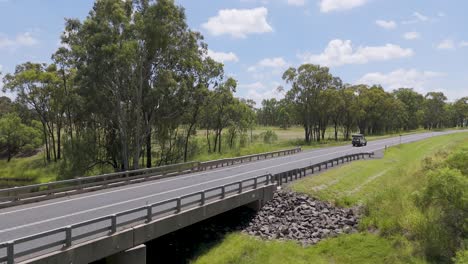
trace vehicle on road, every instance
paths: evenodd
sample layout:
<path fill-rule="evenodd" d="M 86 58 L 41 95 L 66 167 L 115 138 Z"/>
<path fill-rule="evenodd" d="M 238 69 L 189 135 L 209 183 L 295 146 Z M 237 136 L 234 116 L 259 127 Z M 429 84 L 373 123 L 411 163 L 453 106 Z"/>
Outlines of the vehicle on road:
<path fill-rule="evenodd" d="M 355 146 L 365 146 L 367 145 L 367 141 L 364 136 L 363 134 L 353 134 L 352 137 L 352 145 Z"/>

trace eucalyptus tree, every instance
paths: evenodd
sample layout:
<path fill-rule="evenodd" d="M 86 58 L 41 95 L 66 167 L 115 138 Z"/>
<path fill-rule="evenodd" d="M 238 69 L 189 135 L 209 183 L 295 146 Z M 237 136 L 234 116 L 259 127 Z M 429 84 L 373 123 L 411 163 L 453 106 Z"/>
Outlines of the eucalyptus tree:
<path fill-rule="evenodd" d="M 442 127 L 443 122 L 445 117 L 445 110 L 444 105 L 447 98 L 442 92 L 430 92 L 425 95 L 424 108 L 424 120 L 425 128 L 430 129 L 438 128 Z"/>
<path fill-rule="evenodd" d="M 229 78 L 213 90 L 212 96 L 210 101 L 213 106 L 213 112 L 211 113 L 211 117 L 213 120 L 212 124 L 212 128 L 215 133 L 215 137 L 213 151 L 214 152 L 218 151 L 221 154 L 222 140 L 222 132 L 224 128 L 228 127 L 229 123 L 231 122 L 231 118 L 233 109 L 233 105 L 236 101 L 233 94 L 236 90 L 237 82 L 233 78 Z"/>
<path fill-rule="evenodd" d="M 146 166 L 152 166 L 152 139 L 166 150 L 164 146 L 169 139 L 173 140 L 174 131 L 181 123 L 187 106 L 190 102 L 190 94 L 193 89 L 199 87 L 194 80 L 198 74 L 204 49 L 201 35 L 189 30 L 185 20 L 184 10 L 176 5 L 170 0 L 152 1 L 146 0 L 132 1 L 110 0 L 95 1 L 94 7 L 85 21 L 67 20 L 64 42 L 69 46 L 77 68 L 76 78 L 79 85 L 79 94 L 83 99 L 85 112 L 92 113 L 87 123 L 96 130 L 96 137 L 103 133 L 105 141 L 117 147 L 107 147 L 107 159 L 111 161 L 116 169 L 138 168 L 140 158 L 143 153 L 143 146 L 146 147 Z"/>
<path fill-rule="evenodd" d="M 318 141 L 320 141 L 320 131 L 325 124 L 321 123 L 320 114 L 320 99 L 323 91 L 329 87 L 333 80 L 328 68 L 317 65 L 309 64 L 304 64 L 297 68 L 298 69 L 292 67 L 285 71 L 282 78 L 291 85 L 291 89 L 287 92 L 286 97 L 294 106 L 294 108 L 300 119 L 300 123 L 303 125 L 305 133 L 305 142 L 310 143 L 312 138 L 314 138 Z"/>
<path fill-rule="evenodd" d="M 421 122 L 421 117 L 423 109 L 424 96 L 418 93 L 410 88 L 400 88 L 394 91 L 393 90 L 393 95 L 403 103 L 407 118 L 404 120 L 404 124 L 403 129 L 407 130 L 414 129 L 418 128 Z"/>
<path fill-rule="evenodd" d="M 0 149 L 5 149 L 7 156 L 7 163 L 11 160 L 13 156 L 21 152 L 34 149 L 41 145 L 42 142 L 41 137 L 41 132 L 34 125 L 30 126 L 23 123 L 20 118 L 16 113 L 8 113 L 0 118 Z"/>
<path fill-rule="evenodd" d="M 9 90 L 17 94 L 17 102 L 26 106 L 34 111 L 42 125 L 43 137 L 46 149 L 45 153 L 47 161 L 51 161 L 51 151 L 55 160 L 57 160 L 56 139 L 54 132 L 55 127 L 54 123 L 55 119 L 55 111 L 54 102 L 61 100 L 57 96 L 57 90 L 59 86 L 59 79 L 57 76 L 54 65 L 42 64 L 28 62 L 16 66 L 14 74 L 7 74 L 3 79 L 4 85 L 3 90 Z"/>

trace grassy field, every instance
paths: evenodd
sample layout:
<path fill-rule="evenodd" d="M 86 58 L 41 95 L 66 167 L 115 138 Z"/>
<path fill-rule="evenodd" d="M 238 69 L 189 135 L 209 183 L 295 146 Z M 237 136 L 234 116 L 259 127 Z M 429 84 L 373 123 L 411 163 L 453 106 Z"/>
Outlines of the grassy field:
<path fill-rule="evenodd" d="M 52 181 L 56 179 L 58 168 L 58 164 L 53 163 L 48 165 L 44 162 L 42 153 L 40 153 L 30 157 L 20 158 L 15 158 L 8 162 L 5 160 L 0 160 L 0 186 L 7 183 L 4 179 L 9 179 L 9 185 L 15 184 L 20 185 L 24 183 L 30 184 L 33 183 L 39 183 Z M 20 181 L 15 181 L 11 179 L 20 179 Z"/>
<path fill-rule="evenodd" d="M 293 183 L 290 187 L 293 191 L 301 192 L 320 199 L 330 201 L 341 206 L 350 206 L 364 203 L 370 199 L 374 199 L 383 190 L 391 190 L 397 188 L 405 193 L 409 193 L 418 189 L 424 176 L 418 173 L 422 166 L 421 162 L 424 158 L 432 156 L 439 151 L 439 155 L 444 155 L 448 152 L 464 146 L 468 146 L 468 133 L 461 133 L 451 135 L 435 137 L 413 143 L 390 148 L 387 150 L 383 159 L 367 160 L 357 161 L 313 177 L 308 177 Z"/>
<path fill-rule="evenodd" d="M 364 211 L 364 216 L 360 223 L 360 233 L 335 237 L 305 248 L 295 242 L 275 241 L 264 241 L 239 233 L 230 234 L 219 244 L 197 258 L 193 263 L 282 263 L 429 263 L 420 241 L 413 237 L 426 219 L 422 211 L 414 204 L 414 196 L 426 185 L 427 179 L 423 166 L 444 160 L 450 153 L 468 147 L 468 132 L 451 135 L 434 137 L 429 139 L 388 149 L 383 159 L 354 162 L 312 177 L 308 177 L 293 183 L 289 188 L 342 206 L 350 206 L 361 205 Z"/>
<path fill-rule="evenodd" d="M 322 241 L 314 246 L 310 246 L 305 248 L 298 244 L 290 241 L 264 241 L 239 233 L 235 233 L 226 237 L 223 242 L 213 248 L 207 253 L 197 259 L 192 263 L 201 264 L 223 264 L 227 263 L 231 264 L 254 263 L 285 264 L 318 263 L 316 264 L 329 263 L 344 264 L 353 263 L 368 264 L 383 263 L 424 263 L 412 257 L 409 251 L 403 251 L 394 245 L 401 243 L 400 241 L 384 239 L 374 234 L 365 234 L 361 233 L 348 235 Z"/>

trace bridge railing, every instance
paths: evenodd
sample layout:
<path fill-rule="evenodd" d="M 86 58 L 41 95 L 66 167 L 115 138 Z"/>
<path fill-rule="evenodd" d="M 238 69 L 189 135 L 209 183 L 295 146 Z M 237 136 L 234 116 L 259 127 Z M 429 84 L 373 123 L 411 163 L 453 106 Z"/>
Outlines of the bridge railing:
<path fill-rule="evenodd" d="M 176 214 L 205 204 L 211 202 L 224 199 L 236 194 L 270 185 L 273 184 L 273 176 L 270 174 L 260 176 L 239 181 L 178 197 L 128 210 L 111 215 L 101 217 L 64 227 L 17 239 L 0 244 L 0 263 L 6 262 L 12 264 L 18 259 L 25 256 L 31 257 L 70 247 L 77 244 L 102 236 L 111 235 L 117 232 L 146 222 L 147 223 L 169 215 Z"/>
<path fill-rule="evenodd" d="M 262 153 L 250 155 L 243 156 L 239 157 L 222 159 L 204 162 L 200 162 L 198 169 L 199 171 L 203 170 L 210 169 L 227 166 L 236 164 L 241 163 L 265 159 L 275 157 L 288 155 L 297 153 L 302 151 L 301 147 L 296 147 L 296 148 L 271 152 Z"/>
<path fill-rule="evenodd" d="M 349 162 L 355 160 L 363 159 L 367 157 L 371 158 L 374 154 L 374 152 L 365 152 L 361 153 L 356 153 L 343 156 L 328 160 L 315 164 L 304 167 L 291 170 L 276 174 L 273 176 L 278 186 L 280 186 L 284 183 L 312 174 L 323 169 L 327 169 L 329 166 L 333 167 L 341 162 L 342 163 Z"/>
<path fill-rule="evenodd" d="M 4 189 L 0 189 L 0 208 L 8 207 L 26 203 L 41 201 L 66 196 L 93 191 L 135 183 L 152 180 L 175 176 L 187 173 L 223 167 L 241 163 L 264 159 L 271 157 L 288 155 L 300 152 L 302 148 L 298 147 L 296 148 L 277 151 L 224 159 L 204 162 L 192 162 L 169 165 L 152 168 L 134 170 L 93 176 L 79 177 L 74 179 L 58 181 Z"/>

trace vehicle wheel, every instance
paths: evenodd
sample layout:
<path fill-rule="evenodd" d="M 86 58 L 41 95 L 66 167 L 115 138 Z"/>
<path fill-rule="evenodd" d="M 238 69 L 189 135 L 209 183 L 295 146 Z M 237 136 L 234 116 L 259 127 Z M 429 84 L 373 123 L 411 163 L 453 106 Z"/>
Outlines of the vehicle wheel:
<path fill-rule="evenodd" d="M 363 145 L 366 146 L 367 146 L 367 142 Z"/>

